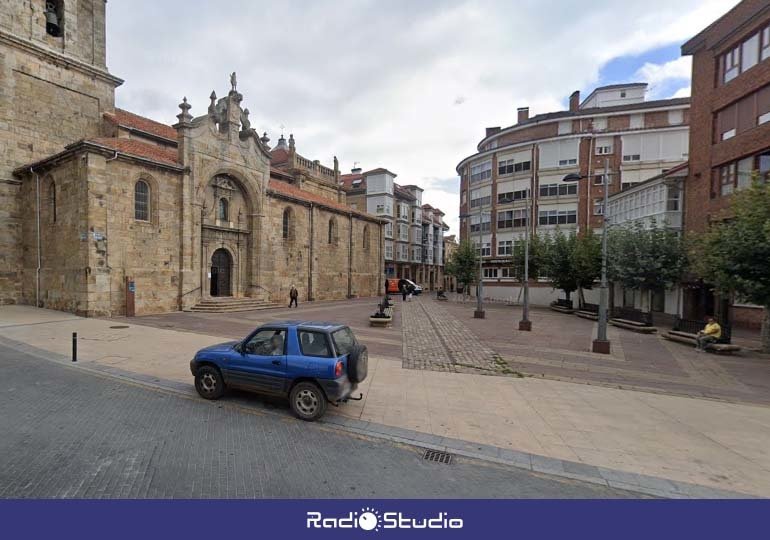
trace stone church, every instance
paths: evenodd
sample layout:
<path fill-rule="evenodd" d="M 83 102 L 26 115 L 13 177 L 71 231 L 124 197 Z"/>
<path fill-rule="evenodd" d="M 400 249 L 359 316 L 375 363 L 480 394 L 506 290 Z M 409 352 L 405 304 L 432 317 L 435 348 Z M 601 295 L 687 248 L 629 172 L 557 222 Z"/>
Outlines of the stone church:
<path fill-rule="evenodd" d="M 222 98 L 212 91 L 206 114 L 194 117 L 185 98 L 179 106 L 178 122 L 172 127 L 114 107 L 115 89 L 123 82 L 106 69 L 105 0 L 0 0 L 0 303 L 24 303 L 91 316 L 152 313 L 208 307 L 218 300 L 245 308 L 269 302 L 288 303 L 288 289 L 294 284 L 303 299 L 328 299 L 376 295 L 383 290 L 383 227 L 380 219 L 347 206 L 336 157 L 332 169 L 298 154 L 294 137 L 282 137 L 272 149 L 267 135 L 260 136 L 253 128 L 234 73 Z"/>

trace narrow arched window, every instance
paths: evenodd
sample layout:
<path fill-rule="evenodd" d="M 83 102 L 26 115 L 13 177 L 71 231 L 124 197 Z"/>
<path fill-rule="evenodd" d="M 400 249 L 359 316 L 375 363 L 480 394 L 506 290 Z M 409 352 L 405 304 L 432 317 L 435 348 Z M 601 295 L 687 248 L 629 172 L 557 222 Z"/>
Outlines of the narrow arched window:
<path fill-rule="evenodd" d="M 49 188 L 49 206 L 50 210 L 51 222 L 54 223 L 57 221 L 57 208 L 56 191 L 56 187 L 55 182 L 51 181 Z"/>
<path fill-rule="evenodd" d="M 61 37 L 63 33 L 64 17 L 63 0 L 46 0 L 45 5 L 46 32 L 53 37 Z"/>
<path fill-rule="evenodd" d="M 332 244 L 336 242 L 336 223 L 334 219 L 333 218 L 329 220 L 328 229 L 328 244 Z"/>
<path fill-rule="evenodd" d="M 135 198 L 134 202 L 135 210 L 135 220 L 149 221 L 150 211 L 150 188 L 148 183 L 143 180 L 138 180 L 135 185 Z"/>
<path fill-rule="evenodd" d="M 369 233 L 370 235 L 369 226 L 365 224 L 363 231 L 363 242 L 362 242 L 364 251 L 368 251 L 370 248 L 370 240 Z"/>
<path fill-rule="evenodd" d="M 282 233 L 283 239 L 288 240 L 292 238 L 292 213 L 290 208 L 286 208 L 283 213 L 282 229 Z"/>
<path fill-rule="evenodd" d="M 221 221 L 229 221 L 229 203 L 226 198 L 222 198 L 219 200 L 218 211 L 218 219 Z"/>

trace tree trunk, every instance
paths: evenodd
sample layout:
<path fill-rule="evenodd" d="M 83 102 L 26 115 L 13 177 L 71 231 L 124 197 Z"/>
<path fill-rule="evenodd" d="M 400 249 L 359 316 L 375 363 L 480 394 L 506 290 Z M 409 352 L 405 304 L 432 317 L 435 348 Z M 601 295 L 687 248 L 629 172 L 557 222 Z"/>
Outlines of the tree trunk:
<path fill-rule="evenodd" d="M 761 347 L 763 352 L 770 353 L 770 306 L 766 306 L 764 310 L 764 319 L 762 323 L 761 336 Z"/>

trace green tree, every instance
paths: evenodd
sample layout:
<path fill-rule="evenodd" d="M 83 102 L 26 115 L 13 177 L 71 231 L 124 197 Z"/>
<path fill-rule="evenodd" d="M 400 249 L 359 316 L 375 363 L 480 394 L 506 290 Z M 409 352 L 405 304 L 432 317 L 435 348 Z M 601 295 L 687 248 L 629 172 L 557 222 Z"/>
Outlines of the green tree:
<path fill-rule="evenodd" d="M 755 179 L 752 187 L 734 194 L 731 209 L 732 216 L 712 226 L 695 244 L 695 270 L 705 279 L 710 282 L 722 293 L 734 293 L 741 299 L 764 307 L 764 319 L 762 325 L 762 350 L 770 353 L 770 183 L 760 183 Z"/>
<path fill-rule="evenodd" d="M 652 292 L 659 289 L 668 289 L 680 281 L 686 269 L 687 261 L 686 252 L 681 237 L 677 232 L 653 222 L 649 228 L 638 222 L 630 227 L 618 227 L 609 230 L 610 245 L 608 261 L 608 274 L 611 281 L 620 283 L 623 287 L 648 292 L 648 308 L 651 307 Z"/>
<path fill-rule="evenodd" d="M 558 229 L 547 243 L 542 255 L 543 261 L 542 270 L 554 288 L 562 290 L 565 294 L 566 300 L 570 300 L 571 293 L 577 290 L 578 286 L 575 269 L 575 257 L 576 235 L 573 233 L 566 235 Z"/>
<path fill-rule="evenodd" d="M 478 262 L 478 258 L 477 251 L 469 241 L 465 240 L 460 242 L 459 246 L 452 254 L 445 266 L 445 272 L 455 277 L 459 283 L 464 285 L 465 294 L 468 294 L 469 286 L 477 280 Z"/>
<path fill-rule="evenodd" d="M 592 289 L 595 282 L 599 280 L 601 275 L 601 262 L 602 258 L 601 247 L 601 240 L 595 233 L 590 229 L 575 238 L 573 262 L 575 278 L 579 294 L 580 304 L 584 304 L 583 289 Z"/>
<path fill-rule="evenodd" d="M 543 275 L 543 268 L 547 251 L 549 246 L 549 238 L 534 233 L 529 235 L 529 264 L 528 273 L 530 280 L 535 280 Z M 512 257 L 512 267 L 514 276 L 518 281 L 523 283 L 524 279 L 525 243 L 523 239 L 515 242 Z"/>

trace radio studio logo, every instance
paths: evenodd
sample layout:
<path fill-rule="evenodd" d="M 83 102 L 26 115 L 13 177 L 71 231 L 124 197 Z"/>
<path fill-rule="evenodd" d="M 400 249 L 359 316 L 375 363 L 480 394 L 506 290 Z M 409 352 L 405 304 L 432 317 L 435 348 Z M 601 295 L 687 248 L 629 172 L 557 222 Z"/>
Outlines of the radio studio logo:
<path fill-rule="evenodd" d="M 402 512 L 379 512 L 376 508 L 364 507 L 359 511 L 351 512 L 346 515 L 333 517 L 326 516 L 319 512 L 311 511 L 307 512 L 306 528 L 311 529 L 357 529 L 376 532 L 387 529 L 462 529 L 464 524 L 461 518 L 449 517 L 448 513 L 442 512 L 429 516 L 413 517 Z"/>

